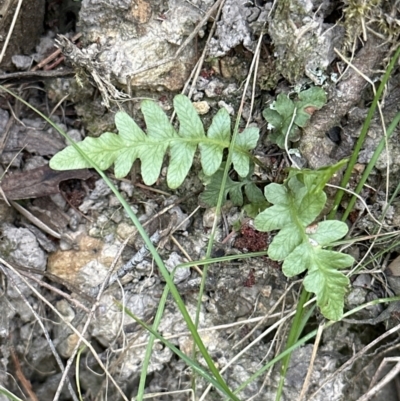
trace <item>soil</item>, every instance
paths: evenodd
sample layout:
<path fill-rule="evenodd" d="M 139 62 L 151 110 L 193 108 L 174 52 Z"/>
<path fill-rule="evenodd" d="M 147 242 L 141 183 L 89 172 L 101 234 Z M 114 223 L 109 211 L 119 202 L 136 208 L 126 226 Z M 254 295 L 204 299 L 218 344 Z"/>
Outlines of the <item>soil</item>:
<path fill-rule="evenodd" d="M 0 401 L 8 399 L 4 388 L 22 399 L 51 400 L 99 399 L 128 400 L 137 396 L 149 335 L 134 319 L 121 311 L 121 305 L 148 324 L 153 324 L 167 283 L 116 195 L 93 168 L 54 172 L 49 166 L 49 159 L 68 145 L 55 128 L 26 105 L 32 105 L 76 141 L 115 131 L 114 114 L 125 110 L 144 131 L 146 124 L 139 108 L 143 99 L 153 99 L 171 118 L 175 94 L 188 95 L 207 129 L 220 108 L 228 110 L 233 126 L 240 109 L 239 132 L 251 126 L 261 134 L 253 153 L 259 162 L 250 178 L 261 192 L 270 182 L 283 183 L 291 163 L 316 170 L 352 155 L 382 75 L 395 51 L 400 17 L 397 0 L 364 5 L 362 14 L 354 1 L 287 1 L 193 0 L 47 1 L 37 1 L 37 13 L 24 4 L 12 32 L 12 19 L 17 10 L 13 1 L 0 5 L 3 17 L 0 33 L 5 52 L 0 67 L 0 159 L 2 171 L 0 211 L 0 309 Z M 254 226 L 254 205 L 245 194 L 241 205 L 230 192 L 218 219 L 215 208 L 205 204 L 203 195 L 207 181 L 198 156 L 182 185 L 174 191 L 167 186 L 168 157 L 154 186 L 146 185 L 140 173 L 140 163 L 134 163 L 128 175 L 118 180 L 112 167 L 105 171 L 141 222 L 169 271 L 190 315 L 195 318 L 208 244 L 217 219 L 212 255 L 215 260 L 208 268 L 199 310 L 199 333 L 210 355 L 231 389 L 236 389 L 284 349 L 300 294 L 303 276 L 288 279 L 282 272 L 282 262 L 269 259 L 267 250 L 276 233 L 258 232 Z M 395 378 L 369 398 L 360 398 L 390 370 L 389 357 L 398 358 L 398 309 L 391 307 L 385 320 L 373 325 L 384 308 L 379 303 L 354 315 L 365 323 L 336 322 L 323 331 L 315 354 L 313 338 L 292 353 L 281 400 L 394 400 L 397 396 Z M 362 202 L 357 202 L 347 221 L 351 238 L 363 238 L 344 250 L 361 263 L 370 262 L 354 275 L 345 302 L 346 311 L 373 299 L 399 293 L 397 262 L 389 265 L 400 253 L 394 236 L 377 242 L 375 218 L 381 221 L 381 234 L 396 233 L 400 224 L 397 193 L 400 165 L 398 131 L 396 127 L 361 193 Z M 145 393 L 154 400 L 223 400 L 224 396 L 196 374 L 165 345 L 156 340 L 147 371 Z M 274 129 L 262 116 L 281 93 L 295 101 L 302 91 L 318 86 L 326 92 L 326 105 L 309 108 L 310 120 L 291 134 L 288 153 L 271 140 Z M 354 191 L 385 131 L 398 112 L 399 70 L 396 64 L 384 93 L 380 113 L 375 113 L 347 188 Z M 174 299 L 169 294 L 158 331 L 186 356 L 192 356 L 193 341 Z M 240 400 L 275 400 L 280 378 L 280 364 L 276 364 L 237 393 Z M 311 309 L 302 336 L 318 328 L 324 320 L 317 308 Z M 327 187 L 328 202 L 320 219 L 326 218 L 337 190 Z M 339 218 L 351 198 L 344 197 L 338 211 Z M 189 261 L 199 261 L 199 266 L 174 268 Z M 242 258 L 243 254 L 266 251 L 260 257 Z M 338 185 L 343 175 L 341 170 L 330 182 Z M 12 34 L 8 46 L 4 39 L 8 32 Z M 252 73 L 256 78 L 245 86 Z M 6 89 L 21 97 L 15 99 Z"/>

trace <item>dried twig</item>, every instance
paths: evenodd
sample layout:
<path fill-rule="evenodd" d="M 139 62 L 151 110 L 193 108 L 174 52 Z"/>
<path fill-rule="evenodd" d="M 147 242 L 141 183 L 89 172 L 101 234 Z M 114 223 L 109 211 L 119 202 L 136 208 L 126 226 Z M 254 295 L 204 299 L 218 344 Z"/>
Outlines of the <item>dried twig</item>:
<path fill-rule="evenodd" d="M 361 397 L 356 401 L 368 401 L 374 396 L 385 386 L 399 374 L 400 370 L 400 357 L 388 357 L 384 358 L 381 364 L 375 374 L 371 382 L 370 388 L 367 393 Z M 375 382 L 382 372 L 386 365 L 391 362 L 396 362 L 396 365 L 387 373 L 385 375 L 377 384 L 372 387 L 371 386 Z"/>
<path fill-rule="evenodd" d="M 320 344 L 321 339 L 324 327 L 324 324 L 320 324 L 318 328 L 317 334 L 315 340 L 312 353 L 310 362 L 306 377 L 304 381 L 302 389 L 298 399 L 298 401 L 301 401 L 304 397 L 308 390 L 308 389 L 310 382 L 314 364 L 317 354 L 318 348 Z"/>
<path fill-rule="evenodd" d="M 348 368 L 358 359 L 369 350 L 374 347 L 380 342 L 386 338 L 399 331 L 400 329 L 400 324 L 387 331 L 366 346 L 355 354 L 338 369 L 324 380 L 319 387 L 314 393 L 309 396 L 308 400 L 311 401 L 319 392 L 325 385 L 334 379 L 337 375 L 341 373 Z"/>
<path fill-rule="evenodd" d="M 52 235 L 54 238 L 61 239 L 62 235 L 53 230 L 42 222 L 41 220 L 36 217 L 26 209 L 24 208 L 16 202 L 11 200 L 9 200 L 12 206 L 33 224 L 48 234 Z"/>
<path fill-rule="evenodd" d="M 58 48 L 50 55 L 37 64 L 36 66 L 31 69 L 31 71 L 36 71 L 42 68 L 62 54 L 61 51 L 62 50 Z M 77 33 L 76 35 L 72 37 L 71 41 L 74 43 L 82 36 L 82 33 Z"/>
<path fill-rule="evenodd" d="M 18 3 L 15 11 L 14 14 L 9 30 L 0 55 L 0 65 L 2 61 L 9 43 L 14 28 L 23 2 L 23 0 L 18 0 Z"/>
<path fill-rule="evenodd" d="M 77 68 L 85 71 L 91 75 L 97 86 L 101 94 L 103 100 L 103 104 L 108 108 L 110 107 L 110 100 L 126 100 L 130 97 L 128 95 L 116 89 L 104 72 L 101 62 L 96 61 L 95 58 L 96 52 L 93 47 L 91 48 L 81 50 L 66 37 L 62 35 L 58 35 L 56 42 L 57 46 L 59 46 L 61 50 L 68 60 L 72 62 Z"/>
<path fill-rule="evenodd" d="M 39 401 L 35 393 L 32 388 L 31 382 L 27 379 L 23 372 L 17 355 L 15 349 L 13 345 L 11 345 L 10 348 L 10 354 L 14 364 L 16 377 L 18 378 L 22 386 L 28 394 L 31 401 Z"/>
<path fill-rule="evenodd" d="M 32 313 L 43 332 L 50 347 L 52 353 L 61 371 L 64 371 L 64 366 L 62 361 L 58 353 L 42 320 L 26 298 L 22 293 L 19 288 L 17 284 L 13 278 L 3 266 L 6 266 L 16 274 L 24 281 L 26 285 L 30 287 L 33 291 L 37 293 L 37 291 L 10 265 L 7 262 L 0 258 L 0 270 L 7 276 L 9 281 L 12 283 L 14 288 Z M 71 395 L 74 401 L 78 401 L 77 397 L 68 378 L 67 377 L 68 388 Z M 55 310 L 56 310 L 51 304 L 46 300 L 47 303 Z M 61 316 L 58 312 L 57 310 L 58 315 Z"/>
<path fill-rule="evenodd" d="M 26 71 L 16 72 L 12 73 L 0 74 L 0 80 L 12 79 L 33 78 L 52 78 L 66 76 L 70 76 L 75 74 L 73 70 L 69 68 L 63 68 L 58 70 L 50 71 Z"/>

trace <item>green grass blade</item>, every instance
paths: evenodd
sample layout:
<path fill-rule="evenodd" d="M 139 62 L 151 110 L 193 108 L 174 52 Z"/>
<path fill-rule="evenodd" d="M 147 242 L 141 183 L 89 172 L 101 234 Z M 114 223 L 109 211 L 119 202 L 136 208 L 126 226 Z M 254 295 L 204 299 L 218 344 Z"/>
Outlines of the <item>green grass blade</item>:
<path fill-rule="evenodd" d="M 305 314 L 304 306 L 306 302 L 310 299 L 310 294 L 303 287 L 300 297 L 296 310 L 296 313 L 291 326 L 285 349 L 290 349 L 298 340 L 304 327 L 305 321 L 303 318 Z M 284 383 L 287 371 L 290 361 L 292 353 L 290 351 L 284 358 L 282 364 L 280 381 L 279 382 L 275 400 L 278 401 L 280 400 L 283 390 Z"/>
<path fill-rule="evenodd" d="M 376 163 L 378 159 L 385 147 L 385 138 L 382 138 L 375 151 L 372 157 L 364 171 L 360 180 L 354 192 L 359 195 L 361 191 L 370 174 Z M 387 130 L 387 139 L 389 139 L 395 130 L 400 121 L 400 112 L 397 113 L 392 122 L 389 126 Z M 357 199 L 354 195 L 350 200 L 342 217 L 342 221 L 345 221 L 352 210 Z"/>
<path fill-rule="evenodd" d="M 147 325 L 142 321 L 134 315 L 126 308 L 121 304 L 117 303 L 121 310 L 133 319 L 145 329 L 151 333 L 155 337 L 167 346 L 172 351 L 198 374 L 214 385 L 218 389 L 226 394 L 226 392 L 224 388 L 218 380 L 217 380 L 211 375 L 201 366 L 196 363 L 171 343 L 167 340 L 163 338 L 160 334 L 153 330 L 152 327 Z M 240 401 L 237 397 L 233 395 L 229 395 L 233 400 Z"/>
<path fill-rule="evenodd" d="M 136 398 L 137 401 L 142 401 L 144 396 L 145 386 L 147 377 L 147 373 L 153 348 L 154 343 L 156 336 L 151 332 L 143 361 L 139 384 L 138 388 L 138 392 Z M 168 286 L 166 286 L 161 297 L 157 311 L 152 327 L 153 331 L 157 331 L 163 314 L 169 291 Z"/>
<path fill-rule="evenodd" d="M 23 401 L 23 400 L 19 398 L 9 391 L 4 387 L 0 385 L 0 394 L 2 394 L 6 396 L 9 399 L 13 401 Z"/>
<path fill-rule="evenodd" d="M 346 188 L 352 173 L 353 168 L 357 161 L 360 149 L 363 145 L 379 100 L 388 81 L 391 75 L 393 69 L 400 54 L 400 47 L 399 47 L 393 57 L 382 79 L 367 115 L 364 123 L 358 140 L 354 149 L 347 168 L 340 185 L 341 187 Z M 344 194 L 344 190 L 338 190 L 335 198 L 333 207 L 328 217 L 330 219 L 334 219 L 337 210 Z"/>
<path fill-rule="evenodd" d="M 83 401 L 82 392 L 81 393 L 80 379 L 79 381 L 80 375 L 80 365 L 81 355 L 84 350 L 85 350 L 86 346 L 84 346 L 80 348 L 76 356 L 76 361 L 75 366 L 76 364 L 75 374 L 75 378 L 77 390 L 79 396 L 79 400 L 82 401 Z"/>

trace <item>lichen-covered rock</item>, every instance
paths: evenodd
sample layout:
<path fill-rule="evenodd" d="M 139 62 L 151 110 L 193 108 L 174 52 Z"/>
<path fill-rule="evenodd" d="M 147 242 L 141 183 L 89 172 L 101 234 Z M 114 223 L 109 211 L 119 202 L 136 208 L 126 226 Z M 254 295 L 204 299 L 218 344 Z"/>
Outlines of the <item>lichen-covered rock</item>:
<path fill-rule="evenodd" d="M 35 268 L 33 269 L 44 271 L 46 267 L 47 257 L 44 251 L 40 247 L 34 234 L 29 230 L 25 228 L 18 228 L 8 225 L 2 225 L 2 240 L 0 244 L 0 252 L 19 265 L 28 268 Z"/>
<path fill-rule="evenodd" d="M 145 88 L 156 90 L 163 88 L 173 91 L 181 89 L 195 61 L 195 47 L 191 44 L 183 48 L 176 58 L 176 52 L 193 30 L 204 14 L 213 3 L 212 1 L 203 1 L 195 6 L 188 2 L 180 0 L 169 0 L 165 8 L 163 4 L 146 0 L 134 1 L 129 0 L 105 2 L 100 0 L 83 0 L 80 15 L 82 29 L 85 33 L 85 42 L 101 49 L 98 53 L 98 60 L 108 75 L 113 77 L 122 85 Z"/>
<path fill-rule="evenodd" d="M 268 25 L 268 32 L 274 45 L 277 70 L 287 79 L 293 83 L 305 74 L 317 84 L 321 85 L 324 81 L 323 73 L 336 56 L 334 52 L 334 47 L 340 47 L 344 36 L 344 29 L 338 25 L 325 23 L 325 18 L 328 11 L 323 8 L 318 8 L 318 13 L 315 12 L 314 1 L 309 0 L 305 1 L 297 0 L 295 1 L 278 3 L 276 10 Z"/>
<path fill-rule="evenodd" d="M 220 57 L 225 55 L 233 48 L 241 44 L 249 50 L 254 51 L 256 46 L 256 42 L 253 37 L 254 33 L 249 24 L 258 18 L 261 12 L 261 7 L 253 6 L 251 2 L 247 2 L 240 0 L 227 0 L 223 7 L 221 19 L 217 24 L 215 38 L 212 39 L 210 43 L 210 54 L 214 57 Z"/>

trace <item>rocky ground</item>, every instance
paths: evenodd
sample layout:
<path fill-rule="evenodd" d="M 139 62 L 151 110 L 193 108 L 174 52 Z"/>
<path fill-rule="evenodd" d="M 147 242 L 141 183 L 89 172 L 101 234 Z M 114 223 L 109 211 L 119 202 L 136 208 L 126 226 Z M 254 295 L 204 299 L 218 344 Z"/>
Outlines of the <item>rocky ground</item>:
<path fill-rule="evenodd" d="M 266 183 L 283 181 L 292 162 L 313 169 L 332 164 L 351 155 L 374 96 L 371 84 L 379 82 L 395 50 L 399 17 L 397 1 L 377 2 L 370 7 L 361 2 L 309 1 L 168 0 L 146 1 L 38 1 L 23 4 L 12 32 L 10 28 L 16 5 L 5 3 L 3 24 L 0 28 L 5 51 L 0 64 L 0 83 L 42 112 L 76 141 L 108 131 L 115 132 L 114 113 L 124 110 L 144 129 L 141 100 L 152 99 L 171 117 L 176 93 L 189 95 L 206 128 L 220 108 L 227 110 L 234 125 L 239 108 L 243 107 L 238 129 L 258 128 L 261 136 L 253 153 L 262 165 L 251 177 L 261 190 Z M 116 196 L 94 170 L 53 171 L 48 160 L 67 145 L 58 132 L 19 100 L 0 89 L 0 159 L 4 174 L 1 183 L 3 199 L 0 203 L 1 312 L 0 319 L 0 385 L 24 400 L 78 400 L 75 378 L 79 378 L 80 390 L 85 400 L 130 399 L 136 396 L 149 334 L 120 309 L 118 302 L 148 323 L 152 324 L 166 284 L 144 243 Z M 264 257 L 220 259 L 209 267 L 199 315 L 199 331 L 208 351 L 233 390 L 283 350 L 300 292 L 302 276 L 290 280 L 283 275 L 280 263 Z M 339 321 L 323 331 L 316 356 L 312 339 L 293 353 L 281 399 L 334 400 L 357 400 L 365 394 L 383 358 L 398 356 L 397 320 L 393 315 L 382 324 L 361 326 Z M 137 162 L 125 178 L 117 179 L 112 168 L 106 172 L 144 226 L 170 272 L 181 263 L 204 259 L 217 214 L 203 199 L 206 182 L 197 158 L 181 187 L 171 190 L 166 183 L 167 158 L 155 186 L 144 185 Z M 192 375 L 186 364 L 164 345 L 156 341 L 147 373 L 146 390 L 155 400 L 224 399 L 217 390 L 206 391 L 207 383 L 196 376 L 196 395 L 190 394 Z M 295 95 L 316 85 L 326 92 L 326 105 L 309 110 L 310 121 L 290 137 L 293 157 L 271 140 L 272 128 L 262 116 L 279 94 Z M 256 232 L 249 209 L 228 198 L 218 222 L 212 254 L 213 258 L 267 250 L 274 234 Z M 388 142 L 388 152 L 380 157 L 361 195 L 377 220 L 386 211 L 381 233 L 395 233 L 400 225 L 397 197 L 387 209 L 386 194 L 395 195 L 400 160 L 398 135 L 396 130 Z M 354 275 L 346 300 L 346 310 L 387 293 L 382 269 L 399 254 L 396 242 L 392 239 L 373 242 L 371 272 Z M 398 112 L 399 87 L 397 66 L 393 71 L 382 102 L 382 114 L 375 114 L 351 178 L 353 190 L 383 135 L 382 116 L 387 127 Z M 194 342 L 174 301 L 169 296 L 158 332 L 189 356 Z M 195 317 L 203 266 L 176 270 L 174 280 L 190 314 Z M 241 400 L 274 400 L 280 376 L 278 364 L 240 391 Z M 351 239 L 374 234 L 375 224 L 359 201 L 348 221 Z M 346 250 L 359 261 L 368 256 L 372 238 L 366 238 Z M 395 400 L 395 382 L 391 382 L 370 400 Z M 317 328 L 323 319 L 316 308 L 304 330 L 304 335 Z M 393 334 L 367 350 L 363 348 L 394 326 Z M 377 305 L 358 317 L 367 319 L 378 315 L 382 309 Z M 76 361 L 76 347 L 83 335 L 86 342 Z M 126 273 L 109 278 L 110 269 Z M 3 40 L 10 31 L 9 45 Z M 362 12 L 355 5 L 364 4 Z M 312 375 L 307 376 L 312 361 Z M 328 190 L 330 200 L 335 192 Z"/>

